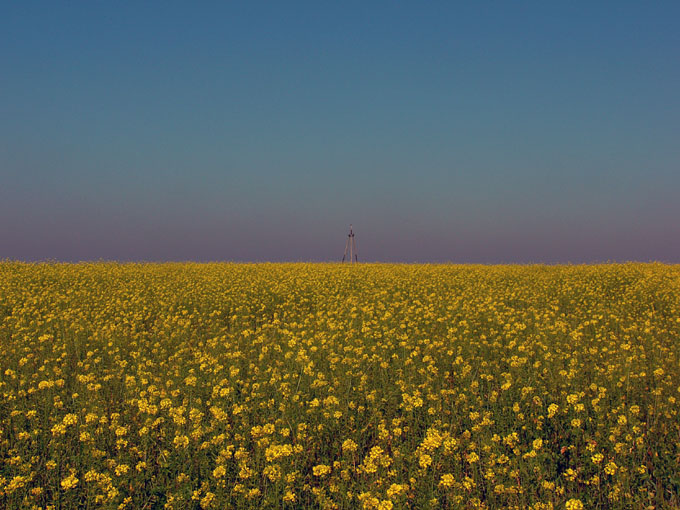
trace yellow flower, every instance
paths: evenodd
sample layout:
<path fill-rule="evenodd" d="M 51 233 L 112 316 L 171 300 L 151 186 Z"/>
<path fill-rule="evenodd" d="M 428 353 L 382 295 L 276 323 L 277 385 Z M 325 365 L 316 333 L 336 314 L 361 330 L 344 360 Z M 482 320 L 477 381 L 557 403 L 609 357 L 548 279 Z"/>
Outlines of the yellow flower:
<path fill-rule="evenodd" d="M 263 475 L 267 477 L 271 482 L 277 482 L 281 477 L 281 470 L 278 464 L 270 465 L 265 467 L 263 471 Z"/>
<path fill-rule="evenodd" d="M 445 474 L 443 475 L 442 475 L 440 480 L 439 485 L 448 488 L 453 487 L 454 483 L 454 478 L 452 474 Z"/>
<path fill-rule="evenodd" d="M 179 435 L 174 438 L 173 443 L 176 448 L 185 448 L 187 447 L 189 443 L 189 439 L 188 437 L 183 435 Z"/>
<path fill-rule="evenodd" d="M 391 484 L 389 488 L 387 489 L 386 494 L 389 498 L 394 498 L 400 495 L 406 491 L 408 487 L 407 485 L 399 484 Z"/>
<path fill-rule="evenodd" d="M 595 464 L 600 464 L 604 458 L 604 456 L 600 453 L 596 453 L 595 455 L 591 456 L 591 461 Z"/>
<path fill-rule="evenodd" d="M 329 465 L 320 464 L 313 467 L 313 475 L 317 477 L 322 477 L 330 473 L 331 469 Z"/>
<path fill-rule="evenodd" d="M 56 424 L 51 428 L 51 432 L 54 437 L 57 437 L 65 434 L 66 432 L 66 426 L 62 424 Z"/>
<path fill-rule="evenodd" d="M 342 446 L 342 450 L 345 452 L 355 452 L 358 446 L 352 439 L 348 439 L 343 442 Z"/>
<path fill-rule="evenodd" d="M 202 509 L 207 509 L 211 507 L 216 497 L 214 493 L 210 492 L 206 492 L 206 493 L 200 502 L 200 505 Z"/>
<path fill-rule="evenodd" d="M 76 475 L 71 474 L 71 475 L 61 481 L 61 486 L 64 490 L 68 490 L 72 489 L 76 487 L 79 481 L 80 480 L 74 476 Z"/>
<path fill-rule="evenodd" d="M 605 467 L 605 473 L 609 474 L 610 475 L 614 475 L 616 472 L 618 468 L 617 464 L 613 461 L 610 461 Z"/>
<path fill-rule="evenodd" d="M 4 488 L 5 494 L 11 494 L 15 491 L 24 487 L 25 487 L 27 481 L 27 477 L 19 475 L 15 476 Z M 5 481 L 4 477 L 0 477 L 0 481 L 3 485 Z"/>
<path fill-rule="evenodd" d="M 117 476 L 121 476 L 124 474 L 128 473 L 130 467 L 126 464 L 121 464 L 115 467 L 115 473 Z"/>
<path fill-rule="evenodd" d="M 65 426 L 74 425 L 77 423 L 77 416 L 74 414 L 68 414 L 66 415 L 65 415 L 62 421 L 62 422 Z"/>
<path fill-rule="evenodd" d="M 566 503 L 566 510 L 583 510 L 584 506 L 580 499 L 569 499 Z"/>
<path fill-rule="evenodd" d="M 425 469 L 432 464 L 432 459 L 430 455 L 426 454 L 421 454 L 419 458 L 419 464 L 421 468 Z"/>

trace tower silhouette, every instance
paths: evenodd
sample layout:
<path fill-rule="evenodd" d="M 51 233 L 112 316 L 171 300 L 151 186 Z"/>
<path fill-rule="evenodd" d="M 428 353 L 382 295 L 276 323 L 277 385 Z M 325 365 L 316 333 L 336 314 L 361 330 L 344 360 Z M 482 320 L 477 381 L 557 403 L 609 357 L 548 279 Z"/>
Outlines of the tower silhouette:
<path fill-rule="evenodd" d="M 343 264 L 347 258 L 348 253 L 349 251 L 349 263 L 358 262 L 358 257 L 355 239 L 352 227 L 350 223 L 350 229 L 347 240 L 345 250 L 342 260 Z"/>

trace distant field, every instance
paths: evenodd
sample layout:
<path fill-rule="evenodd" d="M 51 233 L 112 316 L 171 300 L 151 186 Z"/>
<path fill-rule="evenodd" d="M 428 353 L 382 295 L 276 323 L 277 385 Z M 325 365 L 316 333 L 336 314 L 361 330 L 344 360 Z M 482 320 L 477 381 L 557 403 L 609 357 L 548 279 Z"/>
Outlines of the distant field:
<path fill-rule="evenodd" d="M 0 508 L 6 508 L 523 508 L 678 508 L 680 496 L 680 266 L 641 264 L 586 266 L 498 266 L 283 264 L 27 264 L 0 262 Z"/>

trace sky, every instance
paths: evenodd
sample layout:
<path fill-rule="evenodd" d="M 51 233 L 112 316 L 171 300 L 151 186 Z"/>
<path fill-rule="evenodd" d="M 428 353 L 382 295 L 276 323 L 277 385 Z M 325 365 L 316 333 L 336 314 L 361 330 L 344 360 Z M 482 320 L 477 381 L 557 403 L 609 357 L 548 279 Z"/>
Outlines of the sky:
<path fill-rule="evenodd" d="M 614 261 L 680 262 L 680 14 L 680 2 L 183 2 L 26 2 L 0 4 L 0 259 L 55 260 L 337 261 L 342 258 L 349 225 L 353 224 L 360 261 L 486 263 L 584 263 Z"/>

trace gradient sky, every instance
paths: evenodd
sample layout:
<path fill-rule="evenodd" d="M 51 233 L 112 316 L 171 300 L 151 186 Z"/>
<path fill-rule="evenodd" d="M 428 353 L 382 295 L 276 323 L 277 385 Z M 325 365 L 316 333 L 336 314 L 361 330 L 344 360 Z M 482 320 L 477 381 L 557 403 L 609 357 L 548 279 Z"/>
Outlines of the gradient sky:
<path fill-rule="evenodd" d="M 367 261 L 431 262 L 542 262 L 651 261 L 680 262 L 680 2 L 441 2 L 316 2 L 217 2 L 3 2 L 0 8 L 0 258 L 31 260 L 337 260 L 342 257 L 349 223 L 354 224 L 360 259 Z"/>

